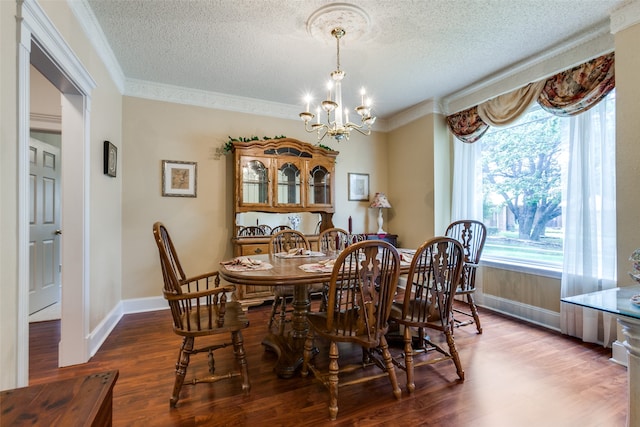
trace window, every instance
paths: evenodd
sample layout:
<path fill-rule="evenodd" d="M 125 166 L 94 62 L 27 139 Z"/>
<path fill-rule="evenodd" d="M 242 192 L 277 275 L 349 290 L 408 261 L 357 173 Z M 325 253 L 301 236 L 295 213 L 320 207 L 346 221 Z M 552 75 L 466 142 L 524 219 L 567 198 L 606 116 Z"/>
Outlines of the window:
<path fill-rule="evenodd" d="M 483 219 L 488 231 L 488 235 L 483 254 L 483 259 L 499 262 L 514 263 L 552 270 L 562 270 L 563 260 L 563 245 L 565 229 L 563 219 L 567 169 L 569 162 L 570 119 L 551 115 L 535 104 L 529 111 L 515 123 L 507 127 L 490 129 L 478 142 L 481 146 Z M 602 101 L 608 103 L 607 126 L 615 127 L 615 90 Z M 590 170 L 589 173 L 603 173 L 603 170 Z"/>

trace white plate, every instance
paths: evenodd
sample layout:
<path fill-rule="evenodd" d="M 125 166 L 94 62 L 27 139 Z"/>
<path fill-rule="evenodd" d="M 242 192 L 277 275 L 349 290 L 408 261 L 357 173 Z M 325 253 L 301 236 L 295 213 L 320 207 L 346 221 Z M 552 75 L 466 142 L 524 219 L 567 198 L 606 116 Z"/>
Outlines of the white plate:
<path fill-rule="evenodd" d="M 630 299 L 631 303 L 637 306 L 640 306 L 640 294 L 639 294 L 632 296 Z"/>

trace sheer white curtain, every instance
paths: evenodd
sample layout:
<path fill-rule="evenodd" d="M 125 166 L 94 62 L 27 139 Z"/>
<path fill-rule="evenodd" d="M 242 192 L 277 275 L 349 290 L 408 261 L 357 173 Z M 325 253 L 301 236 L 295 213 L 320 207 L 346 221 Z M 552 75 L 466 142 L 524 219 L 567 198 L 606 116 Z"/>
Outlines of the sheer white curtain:
<path fill-rule="evenodd" d="M 465 143 L 454 137 L 454 170 L 452 196 L 452 221 L 468 219 L 483 220 L 482 203 L 482 192 L 481 139 L 474 143 Z"/>
<path fill-rule="evenodd" d="M 615 114 L 613 94 L 585 112 L 570 118 L 568 169 L 565 176 L 564 194 L 565 210 L 563 217 L 565 228 L 561 297 L 576 295 L 614 287 L 616 280 L 615 147 Z M 609 347 L 616 335 L 615 320 L 609 315 L 603 315 L 594 310 L 561 303 L 561 332 L 581 338 L 586 342 L 600 342 Z"/>

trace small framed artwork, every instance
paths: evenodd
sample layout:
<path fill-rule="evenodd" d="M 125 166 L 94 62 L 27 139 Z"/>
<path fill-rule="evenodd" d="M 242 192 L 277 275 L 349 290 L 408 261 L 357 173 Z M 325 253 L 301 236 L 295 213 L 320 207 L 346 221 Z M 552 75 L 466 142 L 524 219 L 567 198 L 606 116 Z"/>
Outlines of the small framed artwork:
<path fill-rule="evenodd" d="M 348 173 L 348 200 L 353 201 L 369 201 L 369 174 L 353 173 Z"/>
<path fill-rule="evenodd" d="M 103 167 L 105 175 L 112 177 L 116 177 L 117 167 L 117 147 L 113 144 L 108 141 L 104 141 L 103 150 L 103 161 L 104 163 Z"/>
<path fill-rule="evenodd" d="M 162 160 L 162 196 L 175 197 L 196 197 L 197 177 L 197 162 L 192 162 L 178 161 Z"/>

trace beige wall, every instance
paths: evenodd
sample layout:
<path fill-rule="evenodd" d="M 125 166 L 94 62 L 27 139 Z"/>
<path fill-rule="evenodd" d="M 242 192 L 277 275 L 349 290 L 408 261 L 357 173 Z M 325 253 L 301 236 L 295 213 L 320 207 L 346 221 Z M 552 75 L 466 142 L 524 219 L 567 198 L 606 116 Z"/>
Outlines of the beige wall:
<path fill-rule="evenodd" d="M 436 196 L 434 163 L 436 134 L 434 128 L 434 115 L 427 115 L 388 133 L 388 164 L 390 176 L 388 197 L 392 206 L 387 215 L 388 221 L 386 231 L 399 235 L 399 244 L 404 247 L 417 247 L 426 240 L 434 235 L 435 224 L 434 217 L 436 206 Z"/>
<path fill-rule="evenodd" d="M 640 210 L 640 197 L 638 193 L 638 183 L 640 179 L 640 119 L 640 80 L 638 70 L 640 70 L 640 56 L 637 51 L 640 43 L 640 25 L 636 25 L 615 34 L 616 55 L 615 59 L 616 77 L 616 150 L 617 227 L 618 280 L 621 285 L 627 285 L 633 283 L 628 274 L 631 266 L 628 258 L 632 251 L 640 246 L 640 228 L 637 224 Z"/>
<path fill-rule="evenodd" d="M 172 235 L 187 274 L 216 269 L 219 262 L 232 256 L 231 238 L 233 234 L 233 177 L 231 156 L 216 157 L 216 150 L 228 141 L 228 136 L 240 137 L 285 135 L 315 144 L 315 134 L 307 134 L 299 120 L 286 120 L 148 100 L 124 96 L 123 115 L 126 119 L 123 128 L 123 178 L 126 184 L 123 188 L 122 299 L 129 299 L 160 296 L 162 283 L 157 251 L 152 238 L 152 224 L 158 220 L 164 222 Z M 347 173 L 354 172 L 370 174 L 370 191 L 387 191 L 386 136 L 381 133 L 367 137 L 352 134 L 350 141 L 337 142 L 326 140 L 321 142 L 340 152 L 336 165 L 336 213 L 333 218 L 335 226 L 347 229 L 349 214 L 353 219 L 354 232 L 374 232 L 377 226 L 375 213 L 366 202 L 347 201 Z M 197 161 L 197 198 L 161 197 L 161 160 Z"/>

